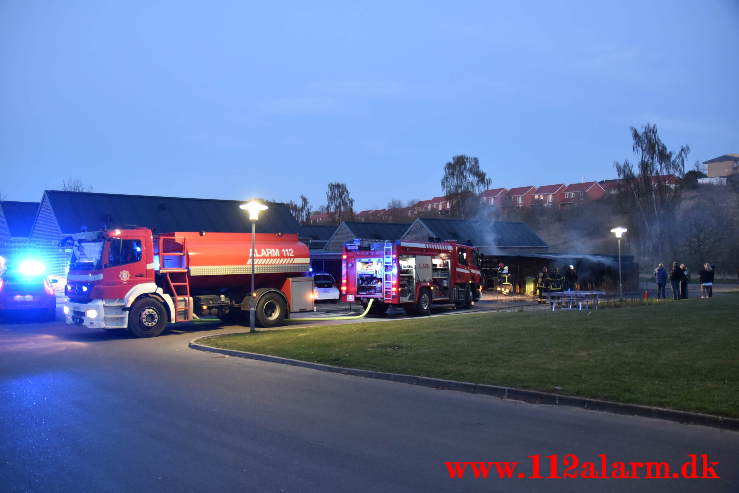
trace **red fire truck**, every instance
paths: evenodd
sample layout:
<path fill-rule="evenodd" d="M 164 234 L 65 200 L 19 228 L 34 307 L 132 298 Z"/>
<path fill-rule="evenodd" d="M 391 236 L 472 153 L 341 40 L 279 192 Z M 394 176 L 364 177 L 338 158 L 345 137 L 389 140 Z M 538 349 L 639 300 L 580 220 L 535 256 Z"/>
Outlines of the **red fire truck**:
<path fill-rule="evenodd" d="M 216 315 L 225 320 L 236 321 L 249 311 L 251 301 L 255 303 L 256 321 L 266 327 L 282 324 L 291 312 L 313 311 L 312 278 L 304 276 L 310 268 L 309 249 L 293 234 L 256 234 L 256 248 L 251 251 L 251 235 L 247 233 L 180 232 L 155 234 L 147 227 L 75 234 L 62 242 L 73 251 L 65 290 L 68 300 L 64 310 L 67 323 L 106 329 L 127 329 L 140 338 L 157 336 L 171 323 L 187 321 L 202 315 Z M 253 254 L 255 267 L 255 290 L 251 294 L 251 266 Z"/>
<path fill-rule="evenodd" d="M 402 241 L 378 243 L 355 242 L 345 244 L 342 259 L 342 301 L 358 301 L 365 305 L 371 299 L 375 300 L 370 312 L 375 315 L 385 313 L 390 305 L 402 306 L 409 314 L 428 315 L 432 304 L 454 304 L 459 308 L 469 308 L 473 301 L 479 300 L 481 276 L 478 250 L 473 247 L 452 242 L 412 242 Z"/>

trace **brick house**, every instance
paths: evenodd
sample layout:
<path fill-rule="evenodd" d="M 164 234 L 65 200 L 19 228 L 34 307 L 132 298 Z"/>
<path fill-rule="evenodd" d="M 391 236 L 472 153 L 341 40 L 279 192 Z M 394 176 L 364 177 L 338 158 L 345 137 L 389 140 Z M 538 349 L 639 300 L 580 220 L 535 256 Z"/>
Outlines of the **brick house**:
<path fill-rule="evenodd" d="M 497 188 L 483 191 L 480 195 L 480 199 L 487 204 L 492 205 L 497 207 L 501 207 L 505 205 L 507 194 L 507 190 L 504 188 Z"/>
<path fill-rule="evenodd" d="M 510 205 L 514 207 L 527 207 L 531 205 L 534 199 L 534 192 L 536 191 L 536 187 L 532 186 L 526 186 L 524 187 L 519 187 L 513 188 L 508 190 L 508 197 L 510 200 Z"/>
<path fill-rule="evenodd" d="M 558 206 L 564 199 L 564 193 L 566 186 L 563 184 L 556 184 L 537 187 L 534 193 L 534 203 L 539 203 L 546 207 Z"/>
<path fill-rule="evenodd" d="M 707 167 L 707 174 L 708 178 L 726 177 L 739 173 L 739 154 L 726 154 L 703 162 Z"/>
<path fill-rule="evenodd" d="M 606 190 L 600 183 L 593 181 L 567 185 L 564 191 L 564 196 L 560 204 L 562 206 L 567 206 L 579 204 L 588 201 L 597 200 L 606 195 Z"/>

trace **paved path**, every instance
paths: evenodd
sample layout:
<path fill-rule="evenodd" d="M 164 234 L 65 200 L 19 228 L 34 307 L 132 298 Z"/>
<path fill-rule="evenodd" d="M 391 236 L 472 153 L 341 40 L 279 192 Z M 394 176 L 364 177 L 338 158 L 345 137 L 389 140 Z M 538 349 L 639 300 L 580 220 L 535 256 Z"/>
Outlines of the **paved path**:
<path fill-rule="evenodd" d="M 0 324 L 0 489 L 4 491 L 258 491 L 350 491 L 354 492 L 443 491 L 739 491 L 739 434 L 715 429 L 573 409 L 531 405 L 481 396 L 353 377 L 188 350 L 187 341 L 201 334 L 245 330 L 241 328 L 209 330 L 202 325 L 148 340 L 131 339 L 124 335 L 57 324 Z M 689 453 L 708 453 L 719 465 L 720 480 L 589 480 L 449 479 L 442 463 L 449 460 L 526 460 L 526 456 L 574 453 L 588 461 L 605 452 L 611 460 L 682 462 Z"/>

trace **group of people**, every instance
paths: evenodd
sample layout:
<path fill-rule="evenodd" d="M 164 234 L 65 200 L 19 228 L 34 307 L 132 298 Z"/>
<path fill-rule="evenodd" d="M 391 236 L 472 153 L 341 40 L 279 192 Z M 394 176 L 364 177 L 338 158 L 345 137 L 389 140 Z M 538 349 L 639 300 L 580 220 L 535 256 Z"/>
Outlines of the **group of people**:
<path fill-rule="evenodd" d="M 674 300 L 683 299 L 688 299 L 688 286 L 690 279 L 689 271 L 686 265 L 677 261 L 673 262 L 671 270 L 668 272 L 661 262 L 654 271 L 655 280 L 657 285 L 657 299 L 666 299 L 666 288 L 667 282 L 669 279 Z M 714 274 L 715 266 L 705 262 L 702 270 L 699 273 L 699 280 L 701 288 L 701 298 L 704 299 L 712 297 L 712 288 L 714 280 Z"/>

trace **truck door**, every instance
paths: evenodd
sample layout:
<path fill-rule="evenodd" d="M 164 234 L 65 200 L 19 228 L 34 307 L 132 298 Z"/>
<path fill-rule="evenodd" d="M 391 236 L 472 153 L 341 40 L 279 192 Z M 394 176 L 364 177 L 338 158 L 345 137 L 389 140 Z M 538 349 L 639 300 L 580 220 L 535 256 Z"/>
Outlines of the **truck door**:
<path fill-rule="evenodd" d="M 147 271 L 144 251 L 145 243 L 144 238 L 126 237 L 108 238 L 103 255 L 104 270 L 103 283 L 106 298 L 123 298 L 133 285 L 153 280 L 153 271 Z"/>

